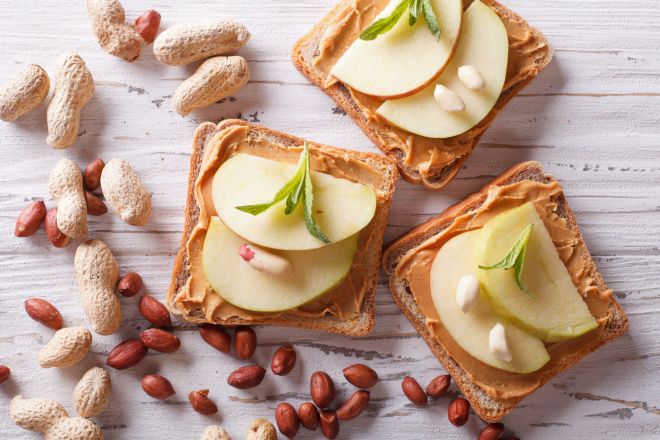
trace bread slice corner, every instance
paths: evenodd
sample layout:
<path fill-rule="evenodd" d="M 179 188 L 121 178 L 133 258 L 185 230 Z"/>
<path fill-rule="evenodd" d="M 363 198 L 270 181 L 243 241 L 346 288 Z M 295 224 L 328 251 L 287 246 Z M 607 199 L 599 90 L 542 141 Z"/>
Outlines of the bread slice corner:
<path fill-rule="evenodd" d="M 310 329 L 353 336 L 363 336 L 371 331 L 375 322 L 375 288 L 380 265 L 383 237 L 389 208 L 399 175 L 395 163 L 382 155 L 346 150 L 310 142 L 310 148 L 318 148 L 332 155 L 346 155 L 359 160 L 378 170 L 381 178 L 375 190 L 377 197 L 377 206 L 374 218 L 374 239 L 369 241 L 366 249 L 361 249 L 365 254 L 365 272 L 366 294 L 358 315 L 351 319 L 343 320 L 330 315 L 319 318 L 311 318 L 285 314 L 253 322 L 239 317 L 234 317 L 212 323 L 230 326 L 241 325 L 277 325 Z M 213 142 L 214 137 L 224 129 L 238 125 L 248 126 L 250 131 L 271 141 L 293 147 L 302 145 L 303 139 L 238 119 L 223 120 L 217 124 L 207 122 L 200 125 L 195 132 L 191 157 L 185 213 L 185 220 L 180 248 L 175 261 L 166 303 L 170 311 L 188 322 L 202 324 L 207 322 L 204 311 L 200 309 L 187 312 L 177 305 L 176 296 L 190 276 L 189 263 L 186 245 L 192 231 L 198 221 L 199 211 L 194 194 L 194 185 L 199 174 L 207 147 Z"/>
<path fill-rule="evenodd" d="M 475 413 L 486 422 L 498 422 L 531 392 L 521 397 L 512 399 L 494 398 L 472 382 L 464 369 L 430 333 L 425 322 L 425 316 L 419 308 L 409 287 L 407 279 L 397 277 L 396 269 L 403 256 L 415 251 L 418 246 L 451 225 L 455 218 L 477 208 L 486 201 L 489 188 L 529 180 L 544 183 L 554 182 L 555 178 L 545 173 L 540 162 L 530 161 L 513 166 L 479 191 L 447 209 L 439 215 L 416 227 L 390 244 L 383 254 L 383 267 L 390 276 L 389 282 L 391 291 L 395 301 L 441 363 L 457 384 L 460 390 L 470 402 Z M 610 307 L 602 336 L 589 345 L 582 348 L 577 356 L 573 356 L 561 363 L 561 367 L 544 378 L 542 385 L 556 375 L 575 364 L 585 356 L 612 340 L 626 333 L 628 326 L 628 320 L 622 307 L 615 300 Z M 567 221 L 569 227 L 577 233 L 579 246 L 586 247 L 574 215 L 562 191 L 557 201 L 558 205 L 556 213 Z M 588 260 L 584 263 L 593 268 L 594 280 L 598 288 L 607 290 L 607 285 L 587 250 Z"/>
<path fill-rule="evenodd" d="M 385 120 L 375 123 L 366 115 L 353 98 L 347 87 L 340 82 L 326 87 L 327 74 L 315 66 L 314 61 L 319 52 L 319 45 L 327 29 L 349 4 L 351 0 L 341 0 L 306 34 L 297 41 L 292 49 L 291 57 L 294 65 L 307 79 L 331 97 L 336 103 L 362 130 L 373 143 L 387 155 L 393 158 L 396 162 L 402 177 L 410 183 L 422 185 L 425 189 L 436 191 L 447 185 L 457 174 L 470 153 L 455 159 L 452 163 L 425 176 L 419 169 L 407 165 L 405 154 L 402 149 L 389 150 L 382 145 L 381 135 L 391 138 L 397 137 L 391 127 Z M 508 30 L 510 49 L 509 53 L 527 59 L 531 67 L 526 73 L 512 68 L 508 69 L 504 89 L 491 114 L 475 127 L 463 134 L 446 140 L 469 145 L 471 152 L 497 115 L 513 97 L 526 87 L 552 60 L 554 52 L 546 38 L 536 29 L 531 26 L 520 16 L 495 0 L 481 0 L 493 8 L 507 26 L 514 30 Z M 518 41 L 518 32 L 524 33 L 530 40 L 533 50 L 531 54 L 526 53 Z M 443 149 L 444 139 L 438 139 L 439 149 Z M 469 6 L 473 0 L 464 0 L 464 9 Z"/>

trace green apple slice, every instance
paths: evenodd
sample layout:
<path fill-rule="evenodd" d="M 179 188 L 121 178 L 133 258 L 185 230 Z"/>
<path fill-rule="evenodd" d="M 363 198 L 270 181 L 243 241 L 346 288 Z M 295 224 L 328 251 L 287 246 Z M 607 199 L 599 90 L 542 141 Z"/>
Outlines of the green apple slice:
<path fill-rule="evenodd" d="M 414 25 L 409 27 L 409 11 L 405 12 L 392 29 L 373 40 L 356 39 L 353 43 L 339 59 L 330 72 L 333 76 L 357 91 L 367 94 L 385 98 L 405 96 L 414 93 L 429 84 L 444 68 L 453 54 L 461 26 L 463 0 L 430 0 L 442 33 L 438 41 L 429 29 L 421 16 Z M 402 0 L 392 0 L 374 21 L 389 16 Z"/>
<path fill-rule="evenodd" d="M 230 304 L 243 309 L 258 312 L 276 312 L 292 309 L 318 298 L 339 285 L 350 272 L 358 244 L 358 234 L 354 235 L 336 243 L 317 249 L 302 251 L 273 251 L 289 260 L 293 268 L 293 275 L 285 280 L 279 279 L 254 269 L 239 256 L 238 248 L 247 242 L 231 230 L 217 217 L 212 217 L 204 243 L 202 256 L 204 273 L 208 282 L 215 292 Z"/>
<path fill-rule="evenodd" d="M 507 371 L 524 374 L 538 370 L 546 364 L 550 358 L 543 342 L 501 319 L 494 312 L 482 293 L 474 308 L 465 314 L 456 303 L 456 292 L 459 281 L 463 276 L 475 274 L 477 267 L 475 255 L 475 248 L 478 244 L 481 229 L 459 234 L 444 244 L 436 255 L 431 268 L 430 278 L 432 299 L 441 321 L 453 339 L 468 353 L 479 360 L 493 367 Z M 511 363 L 500 360 L 489 350 L 489 333 L 498 322 L 505 327 L 508 343 L 512 353 Z"/>
<path fill-rule="evenodd" d="M 227 160 L 218 170 L 213 178 L 212 189 L 213 204 L 218 215 L 232 231 L 251 242 L 268 248 L 284 250 L 306 250 L 319 248 L 326 245 L 312 235 L 306 229 L 302 202 L 291 215 L 284 215 L 284 200 L 256 216 L 236 209 L 237 206 L 261 203 L 270 198 L 295 174 L 296 165 L 240 153 Z M 375 193 L 371 187 L 322 173 L 312 171 L 311 175 L 314 191 L 314 217 L 320 228 L 328 237 L 332 243 L 341 241 L 357 233 L 369 224 L 375 213 L 377 200 Z"/>
<path fill-rule="evenodd" d="M 475 0 L 464 13 L 462 30 L 455 56 L 439 78 L 432 85 L 413 95 L 406 98 L 386 101 L 377 109 L 377 113 L 394 125 L 412 133 L 431 138 L 446 138 L 456 136 L 470 130 L 486 117 L 496 103 L 502 91 L 506 75 L 509 49 L 507 32 L 500 18 L 491 8 L 480 1 Z M 436 84 L 443 85 L 458 95 L 466 106 L 463 111 L 451 112 L 445 111 L 433 97 Z M 462 83 L 458 76 L 458 69 L 462 66 L 474 66 L 484 79 L 484 87 L 478 90 L 471 90 Z"/>
<path fill-rule="evenodd" d="M 574 284 L 566 267 L 560 258 L 550 235 L 532 202 L 519 207 L 503 212 L 486 223 L 483 228 L 478 253 L 478 261 L 480 265 L 489 266 L 497 263 L 505 257 L 523 229 L 532 223 L 533 229 L 527 247 L 522 274 L 522 282 L 530 294 L 525 293 L 516 283 L 513 269 L 507 270 L 502 269 L 478 270 L 477 275 L 496 312 L 531 334 L 547 342 L 554 342 L 577 337 L 597 327 L 597 323 Z"/>

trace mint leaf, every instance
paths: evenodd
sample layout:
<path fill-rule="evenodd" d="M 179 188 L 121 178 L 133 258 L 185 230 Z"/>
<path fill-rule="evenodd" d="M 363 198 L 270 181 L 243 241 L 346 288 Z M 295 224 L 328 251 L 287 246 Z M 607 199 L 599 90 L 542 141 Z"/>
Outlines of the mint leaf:
<path fill-rule="evenodd" d="M 381 34 L 385 33 L 392 29 L 402 16 L 403 14 L 408 8 L 413 0 L 402 0 L 395 8 L 389 16 L 377 20 L 369 26 L 360 34 L 359 38 L 363 40 L 374 40 Z"/>
<path fill-rule="evenodd" d="M 306 227 L 310 234 L 325 244 L 331 243 L 327 236 L 323 233 L 313 217 L 313 188 L 311 178 L 309 151 L 309 145 L 305 142 L 303 151 L 300 157 L 296 168 L 296 172 L 292 179 L 285 184 L 275 195 L 271 201 L 259 204 L 238 206 L 235 209 L 257 216 L 276 204 L 286 199 L 285 215 L 290 215 L 296 208 L 302 199 L 304 207 L 304 214 Z"/>
<path fill-rule="evenodd" d="M 411 4 L 409 10 L 410 11 L 409 18 L 409 26 L 414 26 L 418 19 L 422 8 L 422 0 L 411 0 Z"/>
<path fill-rule="evenodd" d="M 422 8 L 424 12 L 425 21 L 428 28 L 435 37 L 439 41 L 441 33 L 440 27 L 435 14 L 430 0 L 420 0 L 422 4 Z"/>
<path fill-rule="evenodd" d="M 360 34 L 359 38 L 363 40 L 374 40 L 380 35 L 390 31 L 403 15 L 406 10 L 409 10 L 409 15 L 408 22 L 409 26 L 414 26 L 423 13 L 427 27 L 438 41 L 441 35 L 440 25 L 435 14 L 430 0 L 402 0 L 394 9 L 389 16 L 381 18 L 377 20 L 369 26 Z"/>
<path fill-rule="evenodd" d="M 306 228 L 310 234 L 325 244 L 331 243 L 327 236 L 323 233 L 313 217 L 313 188 L 311 179 L 310 164 L 309 157 L 305 163 L 306 169 L 304 177 L 304 187 L 303 200 Z"/>
<path fill-rule="evenodd" d="M 504 259 L 492 266 L 485 266 L 479 265 L 479 268 L 484 270 L 499 269 L 504 269 L 506 270 L 514 268 L 514 277 L 519 288 L 533 299 L 534 297 L 523 284 L 522 279 L 522 274 L 527 247 L 533 228 L 533 224 L 528 224 L 517 238 L 508 254 L 504 258 Z"/>
<path fill-rule="evenodd" d="M 256 216 L 266 211 L 271 207 L 287 198 L 285 214 L 289 215 L 294 210 L 298 203 L 304 179 L 306 154 L 302 153 L 297 165 L 296 172 L 292 179 L 285 184 L 275 195 L 271 201 L 265 203 L 250 205 L 245 205 L 234 207 L 236 209 Z"/>
<path fill-rule="evenodd" d="M 304 184 L 304 176 L 301 175 L 298 183 L 296 187 L 291 191 L 286 200 L 285 215 L 289 215 L 295 210 L 298 205 L 300 201 L 300 196 L 301 196 Z"/>

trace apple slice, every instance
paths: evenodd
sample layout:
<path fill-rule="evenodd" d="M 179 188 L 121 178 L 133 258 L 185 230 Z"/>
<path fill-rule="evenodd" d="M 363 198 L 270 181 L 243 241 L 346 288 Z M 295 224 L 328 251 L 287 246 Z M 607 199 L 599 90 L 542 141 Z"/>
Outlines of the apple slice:
<path fill-rule="evenodd" d="M 366 94 L 387 98 L 403 97 L 417 92 L 434 80 L 447 64 L 454 52 L 461 26 L 463 0 L 430 0 L 441 29 L 440 40 L 436 39 L 426 25 L 423 17 L 419 18 L 414 26 L 409 26 L 409 11 L 405 12 L 393 28 L 375 39 L 366 41 L 357 38 L 339 59 L 331 70 L 330 74 L 353 89 Z M 392 0 L 374 20 L 389 16 L 401 0 Z"/>
<path fill-rule="evenodd" d="M 386 101 L 377 109 L 377 113 L 393 125 L 412 133 L 431 138 L 446 138 L 456 136 L 470 130 L 486 117 L 496 103 L 502 91 L 506 75 L 509 49 L 507 32 L 500 18 L 491 8 L 480 1 L 475 0 L 465 12 L 463 18 L 463 27 L 454 58 L 435 83 L 416 94 L 406 98 Z M 462 111 L 451 112 L 443 109 L 434 98 L 436 84 L 444 86 L 460 97 L 466 108 Z M 478 90 L 471 90 L 459 79 L 458 69 L 463 66 L 471 66 L 477 69 L 484 81 L 484 87 Z"/>
<path fill-rule="evenodd" d="M 460 309 L 456 301 L 456 294 L 458 283 L 463 276 L 473 274 L 478 270 L 475 255 L 475 247 L 478 243 L 481 230 L 475 230 L 458 235 L 444 244 L 436 255 L 431 268 L 430 278 L 432 299 L 442 323 L 454 340 L 468 353 L 479 360 L 496 368 L 516 373 L 529 373 L 537 370 L 547 363 L 550 357 L 542 341 L 528 334 L 498 317 L 482 294 L 474 307 L 466 314 Z M 498 359 L 489 349 L 489 332 L 499 322 L 505 327 L 508 343 L 512 353 L 512 361 L 506 362 Z"/>
<path fill-rule="evenodd" d="M 212 217 L 204 242 L 202 259 L 206 279 L 215 292 L 232 305 L 247 310 L 258 312 L 274 312 L 292 309 L 318 298 L 340 284 L 350 271 L 358 243 L 357 234 L 339 242 L 317 249 L 302 251 L 273 251 L 289 260 L 293 268 L 292 276 L 283 280 L 266 274 L 255 269 L 242 259 L 238 252 L 240 246 L 247 242 L 231 230 L 217 217 Z"/>
<path fill-rule="evenodd" d="M 284 201 L 255 216 L 248 213 L 237 210 L 237 206 L 261 203 L 270 199 L 295 174 L 296 166 L 251 155 L 239 153 L 227 160 L 217 171 L 212 181 L 212 191 L 213 203 L 218 215 L 226 225 L 236 233 L 251 242 L 269 248 L 285 250 L 303 250 L 319 248 L 325 245 L 310 234 L 305 225 L 302 202 L 291 215 L 284 215 Z M 333 244 L 357 233 L 369 224 L 374 215 L 376 207 L 376 195 L 371 187 L 335 177 L 330 175 L 312 171 L 312 177 L 314 192 L 314 217 L 321 229 L 328 237 Z"/>
<path fill-rule="evenodd" d="M 516 283 L 513 269 L 507 270 L 502 269 L 478 270 L 477 275 L 496 312 L 531 334 L 547 342 L 554 342 L 577 337 L 597 327 L 597 323 L 574 284 L 566 267 L 560 258 L 550 235 L 532 202 L 519 207 L 506 211 L 487 222 L 483 228 L 478 253 L 478 263 L 485 266 L 496 264 L 505 257 L 524 228 L 532 223 L 533 229 L 527 246 L 522 275 L 522 282 L 533 297 L 521 290 Z"/>

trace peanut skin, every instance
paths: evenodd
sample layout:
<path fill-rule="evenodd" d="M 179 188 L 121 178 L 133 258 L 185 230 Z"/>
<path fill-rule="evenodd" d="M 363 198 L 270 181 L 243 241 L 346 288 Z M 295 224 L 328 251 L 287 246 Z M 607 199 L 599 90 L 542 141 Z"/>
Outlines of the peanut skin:
<path fill-rule="evenodd" d="M 94 80 L 83 59 L 75 53 L 69 52 L 61 56 L 57 61 L 54 82 L 54 93 L 48 108 L 47 114 L 48 132 L 47 143 L 54 148 L 60 149 L 69 147 L 75 143 L 80 127 L 80 114 L 83 107 L 92 98 L 94 91 Z"/>
<path fill-rule="evenodd" d="M 44 69 L 37 65 L 31 64 L 14 76 L 0 87 L 0 120 L 11 122 L 29 112 L 41 104 L 48 94 L 50 87 L 50 81 L 48 76 Z"/>
<path fill-rule="evenodd" d="M 154 42 L 153 48 L 156 58 L 163 63 L 171 65 L 186 65 L 207 58 L 219 55 L 227 55 L 235 52 L 247 43 L 250 37 L 250 33 L 242 24 L 229 20 L 222 20 L 211 23 L 205 24 L 182 24 L 171 27 L 160 34 Z"/>
<path fill-rule="evenodd" d="M 173 97 L 174 108 L 180 115 L 184 116 L 197 109 L 203 108 L 237 92 L 248 82 L 250 74 L 249 68 L 246 60 L 238 55 L 228 57 L 219 57 L 211 58 L 202 63 L 194 74 L 180 84 Z"/>
<path fill-rule="evenodd" d="M 128 62 L 132 62 L 140 56 L 143 39 L 135 29 L 129 25 L 125 23 L 125 11 L 121 4 L 118 0 L 87 0 L 87 8 L 92 24 L 92 29 L 101 47 L 107 52 L 113 55 L 121 58 Z"/>
<path fill-rule="evenodd" d="M 115 292 L 115 287 L 119 278 L 119 269 L 115 259 L 108 247 L 101 240 L 90 240 L 80 245 L 77 250 L 74 261 L 77 282 L 84 311 L 94 327 L 95 332 L 101 335 L 108 335 L 113 333 L 120 327 L 122 315 L 121 305 Z"/>
<path fill-rule="evenodd" d="M 57 225 L 60 231 L 68 237 L 75 239 L 82 238 L 87 235 L 87 207 L 83 187 L 82 175 L 77 165 L 69 159 L 65 159 L 60 160 L 52 169 L 49 178 L 49 190 L 52 197 L 57 200 L 58 204 L 57 211 Z"/>
<path fill-rule="evenodd" d="M 152 9 L 144 12 L 135 20 L 133 27 L 140 35 L 146 43 L 153 43 L 160 27 L 161 14 Z"/>
<path fill-rule="evenodd" d="M 39 228 L 46 216 L 47 210 L 43 200 L 39 200 L 30 203 L 22 210 L 17 219 L 15 229 L 15 237 L 25 237 L 33 235 Z"/>
<path fill-rule="evenodd" d="M 151 195 L 145 188 L 137 174 L 127 161 L 118 159 L 112 159 L 104 168 L 101 175 L 101 188 L 107 202 L 124 222 L 136 226 L 141 226 L 146 223 L 151 213 Z"/>

